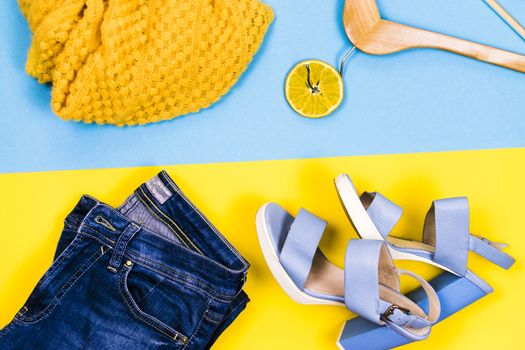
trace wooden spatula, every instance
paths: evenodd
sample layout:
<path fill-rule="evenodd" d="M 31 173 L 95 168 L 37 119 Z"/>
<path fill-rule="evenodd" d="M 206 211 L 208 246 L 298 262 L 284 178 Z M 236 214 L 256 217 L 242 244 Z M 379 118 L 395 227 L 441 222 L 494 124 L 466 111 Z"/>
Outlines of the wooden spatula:
<path fill-rule="evenodd" d="M 352 43 L 361 51 L 371 54 L 382 55 L 415 48 L 431 48 L 444 50 L 525 73 L 525 56 L 508 51 L 442 34 L 381 19 L 379 11 L 375 0 L 346 0 L 344 8 L 343 21 L 347 35 Z"/>

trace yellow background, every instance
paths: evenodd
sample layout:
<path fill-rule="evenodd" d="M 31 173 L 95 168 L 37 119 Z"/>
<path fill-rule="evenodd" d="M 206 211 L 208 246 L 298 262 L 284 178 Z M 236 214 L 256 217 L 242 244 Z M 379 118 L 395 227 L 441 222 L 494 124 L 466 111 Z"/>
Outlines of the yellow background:
<path fill-rule="evenodd" d="M 495 292 L 434 327 L 430 339 L 407 348 L 448 349 L 470 349 L 517 348 L 525 325 L 522 306 L 525 295 L 525 276 L 521 259 L 525 252 L 525 233 L 522 224 L 525 213 L 525 149 L 496 150 L 292 160 L 171 166 L 165 167 L 182 189 L 252 264 L 246 289 L 252 300 L 247 308 L 219 340 L 213 349 L 335 349 L 335 343 L 344 321 L 354 315 L 342 307 L 297 305 L 288 298 L 273 279 L 265 263 L 257 241 L 255 229 L 255 215 L 257 208 L 269 200 L 279 203 L 294 214 L 303 206 L 329 221 L 329 228 L 320 245 L 331 260 L 342 266 L 347 239 L 356 237 L 341 208 L 333 184 L 333 178 L 341 172 L 350 173 L 359 191 L 380 191 L 403 207 L 406 211 L 393 234 L 419 239 L 424 216 L 433 198 L 468 195 L 471 207 L 471 231 L 497 241 L 509 243 L 507 251 L 519 260 L 509 272 L 501 269 L 472 254 L 469 263 L 470 268 L 494 287 Z M 0 175 L 0 224 L 0 326 L 7 324 L 22 305 L 41 276 L 50 265 L 63 220 L 82 194 L 86 193 L 115 206 L 121 203 L 137 186 L 157 173 L 162 167 L 135 168 L 5 174 Z M 397 263 L 429 277 L 439 273 L 436 269 L 413 262 Z M 415 287 L 409 283 L 404 290 Z"/>

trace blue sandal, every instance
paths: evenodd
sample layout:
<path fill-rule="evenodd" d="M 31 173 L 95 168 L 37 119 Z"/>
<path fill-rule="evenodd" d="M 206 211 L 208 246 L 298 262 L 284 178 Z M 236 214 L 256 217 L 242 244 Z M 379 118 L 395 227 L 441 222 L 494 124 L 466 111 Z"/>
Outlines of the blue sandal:
<path fill-rule="evenodd" d="M 469 209 L 467 197 L 463 197 L 443 199 L 434 201 L 425 219 L 422 242 L 407 240 L 389 236 L 389 234 L 398 221 L 403 210 L 378 192 L 371 193 L 365 192 L 359 197 L 349 176 L 343 173 L 335 179 L 335 183 L 340 198 L 347 215 L 360 237 L 364 239 L 377 239 L 386 241 L 394 259 L 420 261 L 435 265 L 458 276 L 466 277 L 488 293 L 493 290 L 490 286 L 467 269 L 468 251 L 474 252 L 504 269 L 510 268 L 515 262 L 514 258 L 502 251 L 506 244 L 497 243 L 470 233 L 469 224 Z"/>
<path fill-rule="evenodd" d="M 302 208 L 295 218 L 278 205 L 273 203 L 268 203 L 259 209 L 257 216 L 257 230 L 260 243 L 266 261 L 272 273 L 285 292 L 296 302 L 308 304 L 333 304 L 346 305 L 347 308 L 370 321 L 370 327 L 385 325 L 410 340 L 422 340 L 429 336 L 431 327 L 439 318 L 441 306 L 436 292 L 426 281 L 412 272 L 396 269 L 386 244 L 382 241 L 374 240 L 349 240 L 345 257 L 345 270 L 341 269 L 330 262 L 318 247 L 326 226 L 326 222 Z M 414 302 L 399 292 L 399 275 L 406 275 L 415 279 L 420 283 L 428 298 L 428 314 Z"/>

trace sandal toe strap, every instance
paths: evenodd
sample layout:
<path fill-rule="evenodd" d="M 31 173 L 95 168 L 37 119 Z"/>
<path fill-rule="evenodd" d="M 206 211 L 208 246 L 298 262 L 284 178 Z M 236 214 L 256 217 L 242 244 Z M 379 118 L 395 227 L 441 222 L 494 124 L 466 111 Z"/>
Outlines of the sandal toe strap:
<path fill-rule="evenodd" d="M 396 291 L 399 291 L 399 280 L 388 249 L 383 241 L 375 240 L 358 240 L 354 239 L 349 241 L 346 252 L 345 259 L 344 278 L 345 304 L 348 309 L 376 324 L 382 324 L 378 306 L 380 302 L 380 284 L 385 285 Z"/>
<path fill-rule="evenodd" d="M 279 257 L 280 262 L 296 286 L 302 290 L 311 269 L 314 257 L 321 239 L 328 223 L 305 209 L 300 210 L 290 228 Z"/>

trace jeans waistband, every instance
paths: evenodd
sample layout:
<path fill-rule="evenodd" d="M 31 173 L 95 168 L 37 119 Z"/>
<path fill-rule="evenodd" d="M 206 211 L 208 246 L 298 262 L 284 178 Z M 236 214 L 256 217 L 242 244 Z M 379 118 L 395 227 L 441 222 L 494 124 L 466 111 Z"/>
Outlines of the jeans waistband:
<path fill-rule="evenodd" d="M 164 171 L 137 189 L 134 193 L 151 212 L 173 229 L 182 243 L 173 241 L 132 221 L 117 210 L 89 196 L 83 196 L 66 220 L 70 226 L 75 227 L 79 233 L 95 238 L 113 250 L 119 239 L 131 225 L 137 228 L 126 247 L 125 256 L 158 270 L 169 277 L 194 285 L 215 297 L 230 301 L 244 285 L 249 264 L 237 251 L 184 195 Z"/>
<path fill-rule="evenodd" d="M 168 226 L 187 248 L 193 250 L 234 270 L 247 270 L 249 266 L 248 262 L 237 251 L 185 195 L 165 171 L 161 171 L 160 173 L 142 185 L 134 193 L 150 211 L 154 215 Z"/>

